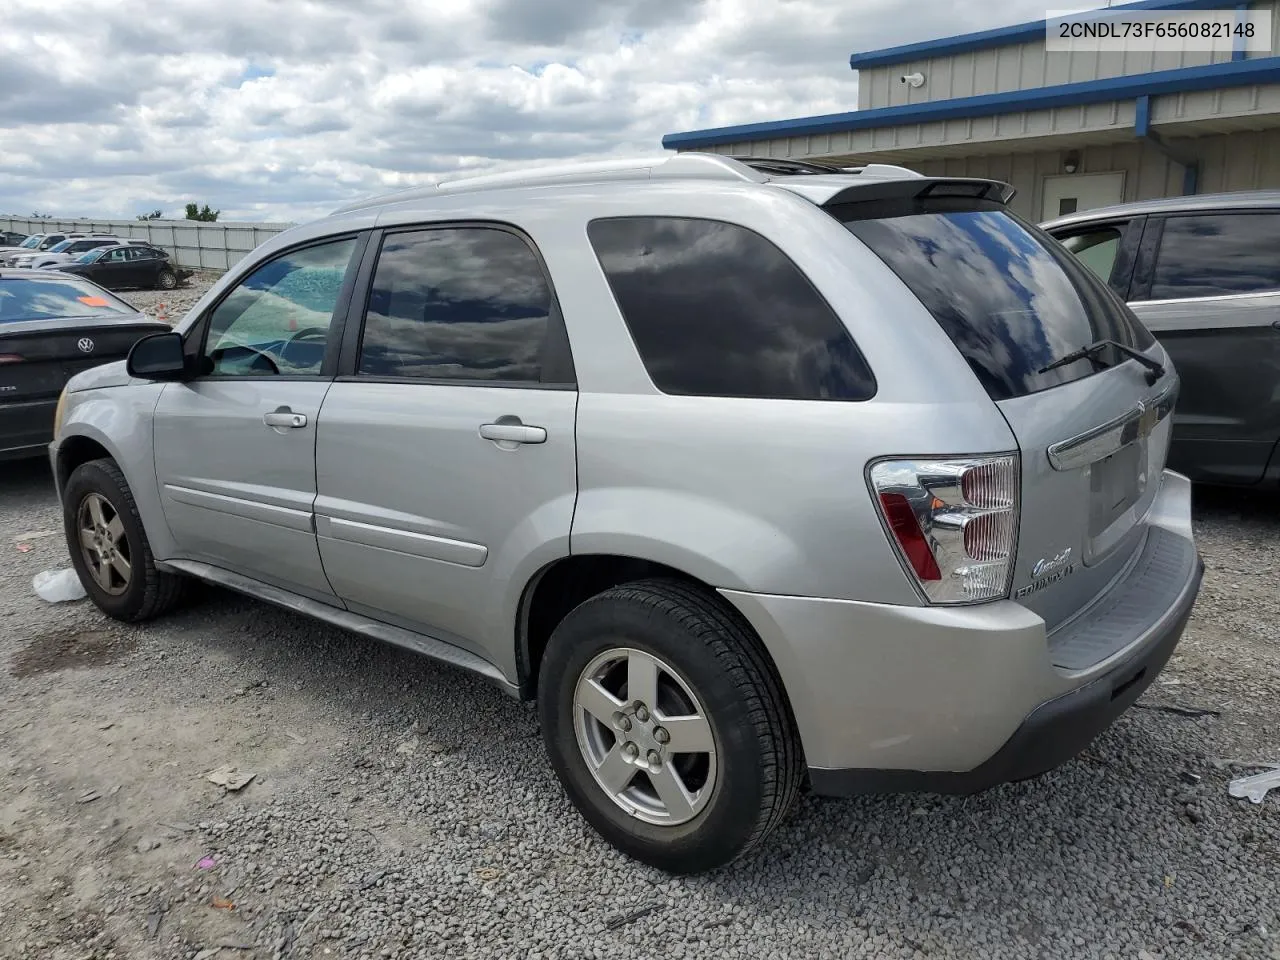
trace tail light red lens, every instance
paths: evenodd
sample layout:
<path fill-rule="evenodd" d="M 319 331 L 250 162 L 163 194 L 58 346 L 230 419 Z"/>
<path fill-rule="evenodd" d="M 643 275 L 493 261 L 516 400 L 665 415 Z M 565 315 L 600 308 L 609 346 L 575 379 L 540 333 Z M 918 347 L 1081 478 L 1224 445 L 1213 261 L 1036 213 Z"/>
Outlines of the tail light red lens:
<path fill-rule="evenodd" d="M 909 501 L 904 495 L 897 493 L 881 493 L 880 500 L 887 520 L 900 548 L 920 580 L 925 581 L 936 581 L 941 579 L 941 572 L 926 540 Z"/>
<path fill-rule="evenodd" d="M 883 460 L 871 465 L 870 482 L 896 549 L 926 598 L 933 603 L 946 604 L 979 602 L 1007 596 L 1016 543 L 1019 493 L 1018 459 L 1014 455 L 959 459 Z"/>

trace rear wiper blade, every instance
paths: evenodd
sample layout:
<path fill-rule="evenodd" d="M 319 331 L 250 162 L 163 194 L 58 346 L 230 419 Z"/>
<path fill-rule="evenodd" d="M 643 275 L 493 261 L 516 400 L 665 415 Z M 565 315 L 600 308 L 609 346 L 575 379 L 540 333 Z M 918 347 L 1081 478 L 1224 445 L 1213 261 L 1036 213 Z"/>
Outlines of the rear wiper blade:
<path fill-rule="evenodd" d="M 1131 347 L 1110 339 L 1102 339 L 1076 350 L 1041 368 L 1038 372 L 1042 374 L 1078 361 L 1082 359 L 1088 359 L 1099 365 L 1108 366 L 1099 355 L 1105 348 L 1110 347 L 1143 365 L 1149 371 L 1147 379 L 1152 385 L 1166 373 L 1162 364 Z"/>

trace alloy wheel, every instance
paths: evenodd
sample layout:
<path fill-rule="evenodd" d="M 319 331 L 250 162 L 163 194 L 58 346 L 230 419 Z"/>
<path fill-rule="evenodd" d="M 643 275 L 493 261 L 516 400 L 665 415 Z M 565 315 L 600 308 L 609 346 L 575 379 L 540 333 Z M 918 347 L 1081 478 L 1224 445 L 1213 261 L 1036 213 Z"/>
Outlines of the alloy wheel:
<path fill-rule="evenodd" d="M 630 647 L 609 649 L 595 657 L 583 670 L 574 690 L 574 725 L 578 747 L 595 781 L 618 806 L 637 819 L 654 825 L 675 826 L 696 818 L 712 798 L 717 778 L 717 750 L 709 719 L 697 696 L 675 668 L 650 653 Z"/>
<path fill-rule="evenodd" d="M 77 526 L 81 551 L 87 570 L 99 588 L 110 595 L 117 596 L 128 590 L 132 574 L 132 563 L 130 547 L 120 515 L 106 498 L 96 493 L 89 493 L 81 501 L 77 515 Z"/>

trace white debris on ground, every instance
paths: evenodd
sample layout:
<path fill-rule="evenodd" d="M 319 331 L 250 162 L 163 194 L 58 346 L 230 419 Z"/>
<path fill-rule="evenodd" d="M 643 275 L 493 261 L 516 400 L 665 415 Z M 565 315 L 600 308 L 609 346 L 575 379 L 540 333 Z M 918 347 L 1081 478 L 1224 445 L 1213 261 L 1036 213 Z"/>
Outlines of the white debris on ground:
<path fill-rule="evenodd" d="M 712 875 L 676 879 L 629 861 L 597 838 L 567 801 L 545 757 L 534 712 L 471 676 L 294 614 L 212 589 L 174 616 L 134 628 L 105 619 L 88 601 L 48 606 L 30 591 L 35 572 L 67 565 L 65 543 L 32 532 L 62 529 L 47 466 L 39 462 L 0 470 L 0 544 L 10 552 L 0 576 L 0 763 L 5 786 L 0 812 L 0 956 L 62 960 L 130 960 L 498 957 L 589 958 L 931 958 L 1280 959 L 1280 795 L 1255 804 L 1229 796 L 1227 783 L 1280 759 L 1280 510 L 1271 496 L 1196 491 L 1196 532 L 1207 563 L 1205 586 L 1177 655 L 1140 702 L 1079 758 L 1053 774 L 972 797 L 890 796 L 837 801 L 806 797 L 793 817 L 752 856 Z M 256 776 L 236 793 L 211 786 L 208 773 L 229 763 Z"/>
<path fill-rule="evenodd" d="M 59 603 L 75 601 L 84 598 L 87 594 L 77 573 L 72 567 L 56 571 L 50 570 L 39 573 L 33 578 L 32 585 L 34 592 L 42 599 L 49 603 Z"/>

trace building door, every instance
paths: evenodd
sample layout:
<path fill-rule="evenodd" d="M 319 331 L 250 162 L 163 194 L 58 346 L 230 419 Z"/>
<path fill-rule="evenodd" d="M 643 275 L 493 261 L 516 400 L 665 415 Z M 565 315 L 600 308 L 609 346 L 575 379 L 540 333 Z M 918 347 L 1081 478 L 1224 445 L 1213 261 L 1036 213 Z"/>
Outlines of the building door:
<path fill-rule="evenodd" d="M 1123 199 L 1124 183 L 1124 172 L 1081 175 L 1050 176 L 1044 179 L 1042 222 L 1073 213 L 1120 203 Z"/>

